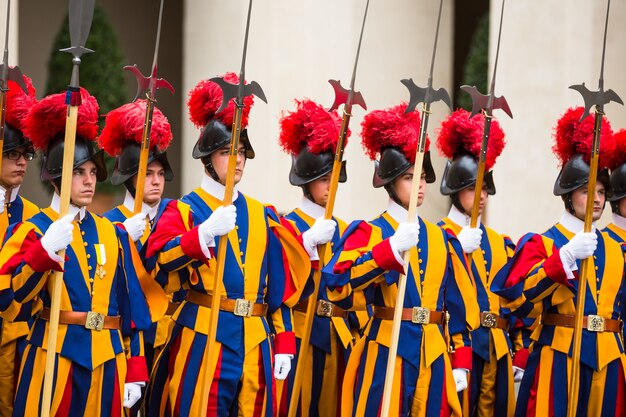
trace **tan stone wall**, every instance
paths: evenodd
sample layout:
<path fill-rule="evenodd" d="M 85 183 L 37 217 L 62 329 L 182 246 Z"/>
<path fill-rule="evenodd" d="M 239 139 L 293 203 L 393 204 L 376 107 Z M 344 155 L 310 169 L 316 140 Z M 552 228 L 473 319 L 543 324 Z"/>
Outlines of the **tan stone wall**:
<path fill-rule="evenodd" d="M 606 1 L 592 2 L 577 0 L 540 2 L 507 2 L 506 6 L 496 89 L 498 95 L 505 95 L 514 115 L 513 121 L 498 111 L 497 116 L 506 131 L 508 144 L 494 171 L 498 194 L 491 199 L 488 212 L 490 225 L 517 238 L 527 231 L 541 232 L 558 220 L 563 209 L 561 199 L 552 195 L 553 184 L 559 172 L 558 162 L 550 150 L 553 144 L 552 130 L 561 114 L 569 107 L 583 104 L 581 94 L 567 87 L 584 82 L 591 89 L 597 89 L 606 9 Z M 623 49 L 626 6 L 625 2 L 612 2 L 605 66 L 605 88 L 612 88 L 626 100 L 626 73 L 623 69 L 626 57 Z M 626 126 L 626 108 L 614 103 L 606 106 L 605 111 L 615 130 Z M 493 1 L 491 8 L 491 60 L 494 56 L 501 1 Z M 607 204 L 603 218 L 598 224 L 605 225 L 610 218 L 610 208 Z"/>
<path fill-rule="evenodd" d="M 288 184 L 290 157 L 281 151 L 277 143 L 279 117 L 281 110 L 294 108 L 293 99 L 307 97 L 329 106 L 335 97 L 327 79 L 340 79 L 345 87 L 349 85 L 354 61 L 365 1 L 305 0 L 296 2 L 256 1 L 253 8 L 245 78 L 258 81 L 265 91 L 269 104 L 257 100 L 251 115 L 249 132 L 258 158 L 249 161 L 241 186 L 248 194 L 275 205 L 282 211 L 289 211 L 301 200 L 301 190 Z M 373 0 L 370 4 L 356 80 L 356 89 L 361 91 L 370 111 L 387 107 L 408 99 L 408 91 L 399 81 L 403 78 L 413 78 L 419 85 L 425 85 L 428 76 L 438 2 L 407 0 L 382 1 Z M 241 57 L 247 2 L 188 0 L 185 9 L 184 89 L 188 92 L 199 80 L 229 71 L 239 72 Z M 385 190 L 374 190 L 371 185 L 373 165 L 365 156 L 360 145 L 360 123 L 366 111 L 354 106 L 351 124 L 352 135 L 346 150 L 348 165 L 348 183 L 340 185 L 335 212 L 346 220 L 374 217 L 388 204 Z M 451 1 L 445 1 L 434 83 L 450 90 L 452 81 L 451 60 Z M 183 126 L 184 148 L 189 150 L 184 164 L 183 188 L 186 192 L 199 184 L 202 165 L 189 157 L 198 132 L 188 121 Z M 437 183 L 430 187 L 422 213 L 435 222 L 447 212 L 447 202 L 439 193 Z M 431 134 L 447 111 L 444 105 L 436 103 L 430 125 Z M 438 175 L 443 171 L 443 161 L 435 157 Z"/>

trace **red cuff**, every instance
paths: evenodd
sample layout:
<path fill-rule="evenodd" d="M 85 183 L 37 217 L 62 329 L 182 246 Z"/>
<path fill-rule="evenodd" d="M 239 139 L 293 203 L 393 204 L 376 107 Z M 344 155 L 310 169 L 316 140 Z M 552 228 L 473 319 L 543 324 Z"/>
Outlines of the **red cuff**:
<path fill-rule="evenodd" d="M 192 259 L 200 260 L 206 262 L 208 259 L 204 254 L 200 245 L 199 234 L 198 227 L 196 227 L 181 235 L 180 242 L 181 248 L 184 254 L 188 257 Z"/>
<path fill-rule="evenodd" d="M 287 354 L 296 355 L 296 344 L 295 333 L 290 331 L 286 331 L 275 335 L 274 341 L 274 354 Z"/>
<path fill-rule="evenodd" d="M 403 273 L 405 268 L 398 262 L 396 258 L 389 242 L 389 239 L 386 239 L 376 245 L 372 249 L 372 255 L 377 264 L 382 268 L 386 270 L 394 270 L 398 272 Z"/>
<path fill-rule="evenodd" d="M 544 261 L 543 266 L 547 276 L 554 281 L 563 285 L 570 286 L 571 288 L 568 278 L 561 260 L 560 254 L 560 250 L 558 249 Z"/>
<path fill-rule="evenodd" d="M 43 247 L 40 240 L 36 240 L 28 249 L 24 255 L 24 260 L 34 271 L 42 273 L 52 270 L 57 271 L 64 271 L 60 264 L 52 259 L 48 253 Z"/>
<path fill-rule="evenodd" d="M 145 357 L 141 356 L 135 356 L 127 359 L 127 368 L 126 383 L 137 382 L 149 382 L 149 377 Z"/>
<path fill-rule="evenodd" d="M 527 362 L 529 354 L 529 349 L 525 348 L 522 349 L 516 352 L 513 358 L 512 365 L 518 367 L 525 370 Z"/>
<path fill-rule="evenodd" d="M 470 371 L 472 370 L 472 347 L 461 347 L 456 349 L 451 358 L 451 365 L 452 369 L 462 368 L 467 369 Z"/>

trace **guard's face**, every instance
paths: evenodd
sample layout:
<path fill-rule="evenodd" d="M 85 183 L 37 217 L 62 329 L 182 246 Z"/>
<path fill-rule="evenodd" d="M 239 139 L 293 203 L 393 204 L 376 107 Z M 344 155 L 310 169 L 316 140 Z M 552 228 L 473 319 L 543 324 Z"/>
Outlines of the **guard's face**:
<path fill-rule="evenodd" d="M 165 178 L 165 171 L 162 164 L 157 159 L 148 165 L 145 178 L 143 202 L 153 208 L 161 199 L 164 190 Z M 133 176 L 133 185 L 137 188 L 137 176 Z"/>
<path fill-rule="evenodd" d="M 329 173 L 307 184 L 308 190 L 312 197 L 314 202 L 320 206 L 325 207 L 328 201 L 330 184 L 330 180 L 331 174 Z"/>
<path fill-rule="evenodd" d="M 225 146 L 212 153 L 210 156 L 212 165 L 219 178 L 219 182 L 224 185 L 225 185 L 228 169 L 228 165 L 230 146 Z M 237 151 L 237 159 L 234 183 L 238 184 L 242 177 L 246 160 L 246 151 L 245 146 L 240 142 Z"/>
<path fill-rule="evenodd" d="M 466 215 L 471 216 L 473 206 L 475 197 L 475 186 L 473 185 L 462 190 L 458 192 L 459 201 L 463 208 Z M 479 215 L 482 215 L 485 206 L 488 198 L 488 194 L 485 188 L 484 183 L 481 192 L 481 197 L 479 207 Z"/>
<path fill-rule="evenodd" d="M 71 201 L 75 206 L 82 207 L 89 205 L 92 201 L 95 191 L 97 179 L 96 180 L 97 168 L 93 161 L 89 160 L 73 170 L 71 194 Z"/>
<path fill-rule="evenodd" d="M 10 188 L 18 186 L 22 184 L 27 168 L 28 162 L 34 158 L 35 153 L 32 147 L 22 147 L 17 149 L 2 153 L 2 169 L 0 175 L 0 185 L 2 185 L 6 188 Z"/>
<path fill-rule="evenodd" d="M 403 207 L 408 209 L 408 204 L 409 206 L 413 177 L 413 167 L 411 167 L 401 175 L 394 180 L 394 188 L 397 196 Z M 421 206 L 424 199 L 426 188 L 426 175 L 424 170 L 422 170 L 418 195 L 417 207 Z"/>
<path fill-rule="evenodd" d="M 578 218 L 584 221 L 587 201 L 587 185 L 585 185 L 572 192 L 572 203 L 574 210 L 574 215 Z M 593 196 L 594 200 L 593 221 L 600 219 L 603 211 L 606 199 L 605 190 L 605 186 L 600 181 L 596 185 L 596 190 Z"/>

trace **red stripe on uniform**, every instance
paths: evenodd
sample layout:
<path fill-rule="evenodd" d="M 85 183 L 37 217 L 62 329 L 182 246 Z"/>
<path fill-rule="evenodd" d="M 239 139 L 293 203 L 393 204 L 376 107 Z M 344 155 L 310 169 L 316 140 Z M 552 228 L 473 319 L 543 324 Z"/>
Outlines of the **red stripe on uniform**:
<path fill-rule="evenodd" d="M 218 405 L 219 383 L 221 372 L 221 365 L 222 359 L 223 349 L 221 346 L 218 357 L 215 371 L 212 379 L 207 406 L 206 415 L 207 417 L 212 416 L 218 416 Z"/>
<path fill-rule="evenodd" d="M 65 388 L 63 394 L 59 407 L 56 414 L 57 417 L 69 416 L 69 412 L 71 403 L 72 395 L 72 367 L 70 367 Z"/>
<path fill-rule="evenodd" d="M 446 379 L 447 375 L 444 371 L 443 379 L 442 392 L 442 396 L 440 412 L 440 417 L 446 417 L 450 416 L 452 412 L 448 402 L 447 395 L 447 383 Z"/>
<path fill-rule="evenodd" d="M 264 395 L 266 390 L 265 369 L 263 359 L 262 349 L 258 346 L 258 359 L 257 363 L 258 375 L 259 388 L 256 395 L 253 416 L 259 416 L 263 415 L 263 411 Z M 275 395 L 274 398 L 273 410 L 276 410 L 275 403 Z"/>
<path fill-rule="evenodd" d="M 624 378 L 624 370 L 621 361 L 618 361 L 618 370 L 617 387 L 616 404 L 615 413 L 615 417 L 626 417 L 626 388 Z"/>
<path fill-rule="evenodd" d="M 113 395 L 111 409 L 111 417 L 121 417 L 122 401 L 120 394 L 120 387 L 119 374 L 116 367 L 115 377 L 115 381 L 113 391 Z"/>
<path fill-rule="evenodd" d="M 545 260 L 548 256 L 541 235 L 534 235 L 524 245 L 520 253 L 513 264 L 506 282 L 505 287 L 509 288 L 521 282 L 532 267 L 541 261 Z"/>

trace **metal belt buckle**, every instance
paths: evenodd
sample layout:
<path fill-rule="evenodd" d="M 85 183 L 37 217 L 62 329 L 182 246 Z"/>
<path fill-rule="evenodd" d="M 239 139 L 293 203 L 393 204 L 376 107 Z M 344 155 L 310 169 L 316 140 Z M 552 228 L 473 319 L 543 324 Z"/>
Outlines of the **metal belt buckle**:
<path fill-rule="evenodd" d="M 253 305 L 252 301 L 244 299 L 236 299 L 235 306 L 233 313 L 237 316 L 246 317 L 251 317 L 252 313 Z"/>
<path fill-rule="evenodd" d="M 587 318 L 587 330 L 593 332 L 604 332 L 605 330 L 605 321 L 603 317 L 602 316 L 594 315 L 589 315 Z"/>
<path fill-rule="evenodd" d="M 497 326 L 497 318 L 495 314 L 490 312 L 482 312 L 481 315 L 481 324 L 483 327 L 492 328 L 496 328 Z"/>
<path fill-rule="evenodd" d="M 428 308 L 422 307 L 413 307 L 412 315 L 411 319 L 412 323 L 421 324 L 428 324 L 430 321 L 430 311 Z"/>
<path fill-rule="evenodd" d="M 90 311 L 87 315 L 86 321 L 84 327 L 88 329 L 93 330 L 102 331 L 104 324 L 104 315 L 96 312 Z"/>
<path fill-rule="evenodd" d="M 319 300 L 317 304 L 317 308 L 316 313 L 318 316 L 327 317 L 332 317 L 334 308 L 334 306 L 332 303 L 325 300 Z"/>

